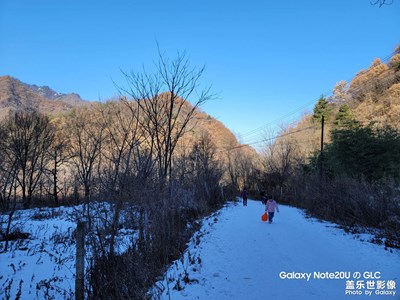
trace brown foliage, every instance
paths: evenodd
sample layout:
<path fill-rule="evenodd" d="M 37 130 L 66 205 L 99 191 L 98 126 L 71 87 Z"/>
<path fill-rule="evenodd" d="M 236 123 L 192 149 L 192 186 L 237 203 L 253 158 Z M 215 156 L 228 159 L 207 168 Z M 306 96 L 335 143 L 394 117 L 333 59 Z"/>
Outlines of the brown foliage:
<path fill-rule="evenodd" d="M 400 71 L 399 67 L 400 59 L 400 54 L 395 53 L 387 64 L 383 63 L 380 59 L 376 59 L 367 70 L 360 71 L 351 81 L 348 90 L 346 83 L 342 81 L 338 83 L 334 89 L 334 95 L 329 98 L 333 106 L 333 113 L 336 114 L 341 104 L 346 104 L 351 108 L 351 113 L 361 125 L 366 125 L 372 122 L 377 126 L 384 126 L 388 125 L 395 128 L 399 128 L 400 120 Z M 282 134 L 286 134 L 296 132 L 290 136 L 299 146 L 299 150 L 303 158 L 306 159 L 314 152 L 319 150 L 320 145 L 321 131 L 319 127 L 311 130 L 302 130 L 313 125 L 311 119 L 310 115 L 304 115 L 296 125 L 285 130 Z M 330 137 L 329 133 L 333 124 L 329 122 L 325 124 L 325 133 L 324 142 L 329 143 Z"/>
<path fill-rule="evenodd" d="M 10 111 L 22 111 L 31 112 L 36 111 L 45 114 L 56 114 L 69 111 L 76 106 L 86 105 L 87 102 L 83 101 L 77 94 L 59 94 L 52 91 L 50 92 L 51 98 L 48 93 L 44 93 L 37 87 L 28 85 L 10 76 L 0 76 L 0 118 L 8 115 Z M 55 93 L 58 96 L 54 96 Z"/>

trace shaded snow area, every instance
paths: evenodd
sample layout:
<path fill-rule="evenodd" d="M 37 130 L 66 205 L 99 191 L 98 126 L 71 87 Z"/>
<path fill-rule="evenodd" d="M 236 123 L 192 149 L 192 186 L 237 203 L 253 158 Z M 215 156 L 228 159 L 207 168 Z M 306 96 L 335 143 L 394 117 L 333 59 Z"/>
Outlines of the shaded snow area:
<path fill-rule="evenodd" d="M 5 242 L 0 242 L 0 299 L 75 299 L 74 293 L 75 287 L 75 269 L 76 249 L 75 236 L 77 220 L 82 220 L 84 208 L 82 205 L 73 207 L 45 208 L 16 211 L 12 223 L 12 232 L 20 232 L 29 234 L 28 238 L 15 240 L 10 242 L 8 251 L 4 252 Z M 98 217 L 92 219 L 95 228 L 102 228 L 102 223 L 108 222 L 112 216 L 112 209 L 108 203 L 93 203 L 89 210 Z M 123 253 L 133 241 L 138 238 L 135 230 L 121 227 L 116 242 L 116 253 Z M 86 235 L 86 246 L 85 264 L 87 273 L 93 253 L 90 247 L 90 231 Z M 0 214 L 0 220 L 3 230 L 6 226 L 7 216 Z M 128 219 L 128 215 L 132 216 L 132 212 L 122 212 L 122 220 Z"/>
<path fill-rule="evenodd" d="M 67 218 L 67 212 L 73 208 L 57 208 L 53 209 L 33 209 L 15 212 L 12 230 L 29 234 L 28 239 L 21 239 L 10 242 L 9 248 L 6 253 L 0 253 L 0 299 L 16 299 L 18 295 L 23 299 L 44 299 L 50 296 L 56 296 L 60 299 L 72 298 L 74 289 L 75 259 L 75 245 L 73 235 L 77 224 Z M 4 251 L 5 242 L 0 242 L 0 252 Z M 1 216 L 3 224 L 6 220 L 5 216 Z"/>
<path fill-rule="evenodd" d="M 306 217 L 303 211 L 292 207 L 280 206 L 280 213 L 276 213 L 273 224 L 261 221 L 261 216 L 265 208 L 260 202 L 248 200 L 248 207 L 230 204 L 217 213 L 203 221 L 202 227 L 191 240 L 183 258 L 174 262 L 167 271 L 163 279 L 154 286 L 153 290 L 159 292 L 160 299 L 271 299 L 276 300 L 303 299 L 307 300 L 368 299 L 400 299 L 400 251 L 386 248 L 360 239 L 339 229 L 337 225 Z"/>

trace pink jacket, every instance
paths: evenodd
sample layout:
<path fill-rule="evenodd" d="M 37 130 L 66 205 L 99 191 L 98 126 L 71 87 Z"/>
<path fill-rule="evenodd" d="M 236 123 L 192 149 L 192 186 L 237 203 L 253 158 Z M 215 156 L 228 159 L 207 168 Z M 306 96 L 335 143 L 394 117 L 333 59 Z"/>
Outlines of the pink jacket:
<path fill-rule="evenodd" d="M 279 208 L 275 200 L 273 200 L 269 199 L 266 204 L 266 206 L 265 211 L 268 212 L 274 212 L 276 208 L 277 212 L 279 212 Z"/>

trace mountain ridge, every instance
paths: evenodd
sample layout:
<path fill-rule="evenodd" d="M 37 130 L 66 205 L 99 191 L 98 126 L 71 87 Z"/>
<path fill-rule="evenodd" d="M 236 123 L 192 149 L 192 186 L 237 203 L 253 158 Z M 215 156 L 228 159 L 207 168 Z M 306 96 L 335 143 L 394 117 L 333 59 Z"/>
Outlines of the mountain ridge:
<path fill-rule="evenodd" d="M 19 111 L 24 111 L 31 112 L 35 111 L 47 114 L 55 114 L 68 111 L 75 107 L 80 106 L 87 105 L 91 102 L 82 99 L 79 95 L 74 93 L 64 94 L 56 92 L 47 86 L 40 86 L 27 84 L 9 75 L 0 76 L 0 118 L 7 116 L 10 112 Z"/>
<path fill-rule="evenodd" d="M 65 114 L 77 108 L 92 106 L 94 102 L 83 100 L 77 93 L 69 93 L 67 94 L 59 93 L 48 86 L 39 86 L 35 84 L 28 84 L 23 82 L 18 79 L 8 75 L 0 76 L 0 119 L 5 117 L 11 113 L 16 111 L 37 112 L 49 115 Z M 206 132 L 211 136 L 216 147 L 228 151 L 233 147 L 241 146 L 234 134 L 221 122 L 199 109 L 195 115 L 194 119 L 190 122 L 189 127 L 196 128 L 186 134 L 186 140 L 192 142 L 198 139 L 200 135 Z M 191 104 L 187 101 L 183 110 L 190 110 Z M 254 149 L 250 147 L 244 147 L 249 151 L 255 153 Z M 116 101 L 118 99 L 109 99 L 103 103 Z"/>

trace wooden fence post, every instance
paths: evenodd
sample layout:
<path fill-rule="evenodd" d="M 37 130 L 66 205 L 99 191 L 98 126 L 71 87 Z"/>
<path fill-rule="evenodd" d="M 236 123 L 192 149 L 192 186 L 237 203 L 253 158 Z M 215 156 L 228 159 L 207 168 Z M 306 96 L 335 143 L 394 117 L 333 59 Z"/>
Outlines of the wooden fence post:
<path fill-rule="evenodd" d="M 85 240 L 85 222 L 78 222 L 77 226 L 76 235 L 76 267 L 75 290 L 75 300 L 84 300 L 84 268 L 85 246 L 84 248 Z"/>

